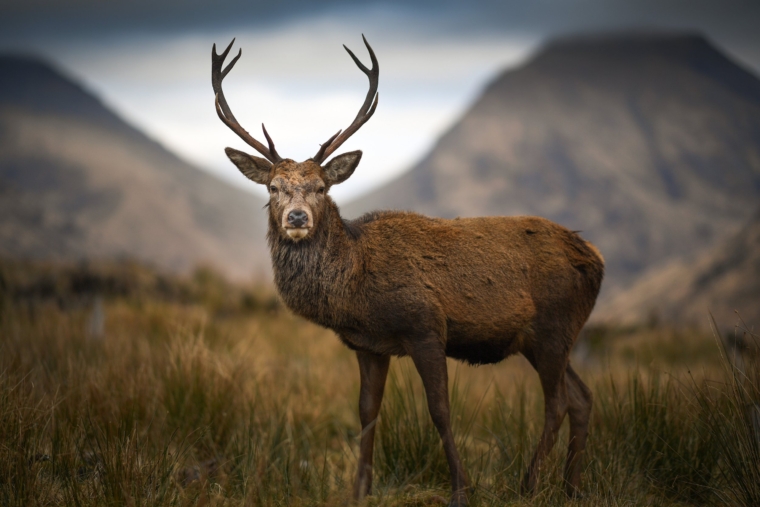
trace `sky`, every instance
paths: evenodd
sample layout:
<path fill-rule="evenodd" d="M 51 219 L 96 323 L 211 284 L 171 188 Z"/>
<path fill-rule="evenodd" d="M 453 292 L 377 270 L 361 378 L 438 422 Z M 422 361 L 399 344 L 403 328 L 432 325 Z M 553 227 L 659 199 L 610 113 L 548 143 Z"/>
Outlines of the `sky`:
<path fill-rule="evenodd" d="M 225 96 L 240 123 L 263 143 L 259 125 L 264 122 L 282 156 L 302 161 L 314 155 L 326 138 L 351 123 L 366 95 L 368 81 L 341 47 L 344 43 L 369 65 L 369 58 L 360 36 L 365 34 L 380 62 L 379 106 L 373 118 L 338 151 L 364 150 L 362 164 L 351 179 L 330 191 L 339 202 L 355 198 L 411 168 L 470 105 L 485 86 L 501 72 L 524 62 L 550 38 L 581 33 L 622 30 L 695 30 L 704 33 L 739 62 L 760 74 L 760 1 L 648 0 L 585 0 L 477 1 L 467 2 L 415 0 L 382 2 L 333 0 L 325 2 L 299 0 L 269 1 L 134 0 L 130 1 L 70 0 L 0 0 L 0 51 L 43 56 L 85 86 L 119 114 L 189 162 L 247 190 L 265 192 L 243 178 L 223 154 L 225 145 L 253 152 L 216 118 L 210 81 L 210 49 L 215 42 L 220 50 L 236 37 L 234 52 L 241 47 L 244 55 L 224 81 Z"/>

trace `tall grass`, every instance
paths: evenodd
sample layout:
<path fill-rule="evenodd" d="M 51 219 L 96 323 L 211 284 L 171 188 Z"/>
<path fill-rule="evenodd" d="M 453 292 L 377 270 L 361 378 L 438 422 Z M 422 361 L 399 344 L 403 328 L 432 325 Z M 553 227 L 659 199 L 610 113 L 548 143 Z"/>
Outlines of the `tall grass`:
<path fill-rule="evenodd" d="M 607 455 L 615 458 L 605 463 L 599 462 L 592 463 L 598 476 L 610 473 L 633 479 L 636 488 L 646 488 L 665 498 L 693 504 L 701 504 L 707 501 L 713 481 L 718 449 L 712 436 L 696 423 L 706 416 L 693 404 L 692 395 L 678 380 L 671 377 L 664 379 L 657 372 L 648 380 L 644 380 L 639 372 L 630 374 L 622 389 L 612 381 L 596 383 L 596 409 L 591 431 L 594 436 L 592 443 L 594 454 Z M 622 487 L 621 495 L 631 484 L 620 483 L 611 487 Z"/>
<path fill-rule="evenodd" d="M 175 279 L 138 267 L 9 268 L 1 264 L 0 321 L 0 505 L 146 505 L 335 505 L 347 502 L 357 461 L 359 426 L 356 410 L 359 380 L 355 357 L 328 332 L 299 320 L 278 307 L 266 289 L 232 285 L 206 269 L 187 279 Z M 579 505 L 759 505 L 760 499 L 760 367 L 754 335 L 745 332 L 743 348 L 721 349 L 712 337 L 692 333 L 645 329 L 594 335 L 594 349 L 579 369 L 596 395 Z M 541 392 L 535 374 L 524 360 L 513 359 L 502 365 L 474 368 L 450 364 L 452 418 L 458 446 L 475 489 L 472 505 L 553 505 L 565 502 L 561 474 L 567 442 L 566 428 L 543 470 L 535 498 L 521 498 L 518 487 L 543 424 Z M 375 461 L 375 494 L 366 500 L 367 505 L 429 505 L 447 497 L 449 474 L 437 432 L 429 417 L 422 385 L 409 360 L 394 360 L 377 429 Z M 104 316 L 101 330 L 93 332 L 98 303 Z M 690 355 L 677 356 L 678 344 L 688 339 Z"/>
<path fill-rule="evenodd" d="M 695 389 L 698 406 L 703 416 L 700 421 L 700 427 L 710 435 L 715 442 L 715 448 L 720 451 L 716 469 L 718 480 L 724 487 L 715 489 L 714 493 L 724 504 L 745 506 L 760 505 L 760 339 L 745 326 L 735 330 L 745 350 L 724 348 L 724 376 L 718 381 L 705 381 Z"/>

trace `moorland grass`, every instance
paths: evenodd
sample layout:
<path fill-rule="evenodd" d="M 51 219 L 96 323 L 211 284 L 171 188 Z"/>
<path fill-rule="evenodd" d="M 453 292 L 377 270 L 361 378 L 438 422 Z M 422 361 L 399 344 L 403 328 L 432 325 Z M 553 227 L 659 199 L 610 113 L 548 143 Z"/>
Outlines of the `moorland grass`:
<path fill-rule="evenodd" d="M 61 266 L 3 262 L 0 270 L 0 505 L 142 506 L 193 505 L 344 505 L 348 500 L 357 459 L 359 426 L 356 410 L 359 380 L 355 357 L 330 333 L 288 314 L 266 288 L 231 284 L 207 268 L 187 278 L 170 277 L 133 264 Z M 619 330 L 598 328 L 588 331 L 574 361 L 595 397 L 579 505 L 760 505 L 760 367 L 754 335 L 746 331 L 728 344 L 714 334 L 657 328 Z M 566 427 L 544 468 L 534 499 L 521 498 L 518 488 L 542 426 L 542 395 L 535 375 L 524 360 L 515 357 L 500 365 L 474 368 L 450 362 L 452 417 L 457 443 L 474 487 L 472 505 L 557 505 L 565 502 L 561 474 L 567 443 Z M 421 384 L 408 359 L 394 360 L 377 429 L 374 492 L 365 505 L 434 505 L 448 498 L 448 470 L 438 437 L 427 412 Z"/>

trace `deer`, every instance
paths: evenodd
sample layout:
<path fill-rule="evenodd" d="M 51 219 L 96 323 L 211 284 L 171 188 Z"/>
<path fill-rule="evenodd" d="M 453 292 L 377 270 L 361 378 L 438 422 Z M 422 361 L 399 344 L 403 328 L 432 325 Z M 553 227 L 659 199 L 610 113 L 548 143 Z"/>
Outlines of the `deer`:
<path fill-rule="evenodd" d="M 242 55 L 242 48 L 226 67 L 222 68 L 235 40 L 220 54 L 212 47 L 212 84 L 218 118 L 264 158 L 227 147 L 224 152 L 245 177 L 268 188 L 268 243 L 276 288 L 284 304 L 295 314 L 330 330 L 356 354 L 360 373 L 359 416 L 362 429 L 357 470 L 352 495 L 357 502 L 371 493 L 375 424 L 379 414 L 391 357 L 410 357 L 422 381 L 430 415 L 440 437 L 451 474 L 451 507 L 467 506 L 470 485 L 455 444 L 450 418 L 447 357 L 475 365 L 498 363 L 511 355 L 522 354 L 537 372 L 544 396 L 544 427 L 522 482 L 522 490 L 527 496 L 534 492 L 543 460 L 552 449 L 565 416 L 569 418 L 569 444 L 564 472 L 565 489 L 569 498 L 578 495 L 593 395 L 570 365 L 569 354 L 595 304 L 604 273 L 604 259 L 598 250 L 578 234 L 546 219 L 526 216 L 441 219 L 404 211 L 374 211 L 353 220 L 344 219 L 328 191 L 350 178 L 363 156 L 360 150 L 329 157 L 373 116 L 378 104 L 379 63 L 372 48 L 362 35 L 373 67 L 368 68 L 344 45 L 347 52 L 369 81 L 369 89 L 354 122 L 325 141 L 313 157 L 300 163 L 280 156 L 264 124 L 262 130 L 268 146 L 253 138 L 235 119 L 222 91 L 222 81 Z"/>

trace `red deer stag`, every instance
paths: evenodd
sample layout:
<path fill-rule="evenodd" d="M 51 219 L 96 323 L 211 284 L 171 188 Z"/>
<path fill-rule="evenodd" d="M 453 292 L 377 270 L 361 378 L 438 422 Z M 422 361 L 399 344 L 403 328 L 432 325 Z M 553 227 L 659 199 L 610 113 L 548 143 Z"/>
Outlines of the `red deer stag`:
<path fill-rule="evenodd" d="M 410 356 L 421 377 L 427 396 L 429 412 L 442 440 L 451 475 L 452 492 L 451 506 L 467 505 L 468 481 L 456 448 L 450 422 L 446 356 L 477 365 L 499 362 L 513 354 L 522 353 L 537 371 L 544 391 L 545 425 L 524 480 L 523 490 L 533 492 L 541 464 L 554 443 L 565 414 L 570 418 L 570 441 L 565 470 L 566 490 L 571 497 L 578 493 L 581 469 L 580 458 L 586 443 L 592 394 L 569 364 L 569 353 L 595 303 L 603 275 L 603 259 L 597 249 L 574 232 L 538 217 L 488 217 L 446 220 L 397 211 L 373 212 L 355 220 L 344 220 L 327 191 L 351 176 L 361 159 L 362 151 L 348 152 L 324 161 L 372 116 L 377 106 L 379 66 L 375 53 L 364 38 L 373 66 L 369 69 L 347 48 L 348 54 L 369 79 L 369 90 L 359 113 L 347 129 L 330 137 L 312 158 L 299 163 L 280 156 L 262 124 L 268 147 L 253 138 L 235 119 L 223 94 L 222 81 L 240 57 L 242 50 L 223 70 L 223 64 L 235 40 L 219 55 L 212 51 L 212 81 L 218 117 L 265 159 L 226 147 L 226 154 L 246 177 L 269 188 L 268 238 L 276 286 L 284 302 L 293 312 L 333 331 L 357 355 L 361 381 L 359 407 L 362 432 L 358 470 L 352 495 L 359 500 L 371 491 L 374 435 L 391 356 Z"/>

